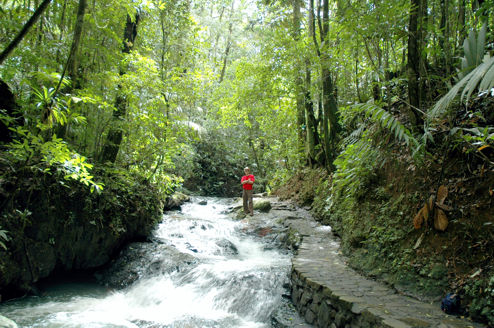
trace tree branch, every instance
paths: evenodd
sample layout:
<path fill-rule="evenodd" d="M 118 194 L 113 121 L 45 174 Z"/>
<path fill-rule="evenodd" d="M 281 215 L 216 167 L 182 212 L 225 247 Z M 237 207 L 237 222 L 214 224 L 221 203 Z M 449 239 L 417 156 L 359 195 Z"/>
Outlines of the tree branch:
<path fill-rule="evenodd" d="M 11 52 L 15 49 L 25 36 L 33 25 L 34 25 L 48 6 L 52 0 L 44 0 L 23 27 L 19 33 L 11 42 L 0 55 L 0 66 L 7 57 L 8 57 Z"/>

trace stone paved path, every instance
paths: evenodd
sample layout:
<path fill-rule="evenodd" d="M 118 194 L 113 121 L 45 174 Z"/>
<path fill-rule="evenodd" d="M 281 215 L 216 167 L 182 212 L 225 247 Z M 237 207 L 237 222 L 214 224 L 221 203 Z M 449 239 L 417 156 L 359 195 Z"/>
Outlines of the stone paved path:
<path fill-rule="evenodd" d="M 471 328 L 484 326 L 467 320 L 444 314 L 440 309 L 439 303 L 430 304 L 399 294 L 391 287 L 362 276 L 345 264 L 345 259 L 339 252 L 339 239 L 333 235 L 328 227 L 321 226 L 310 217 L 307 213 L 303 213 L 299 219 L 285 220 L 285 226 L 299 233 L 302 238 L 302 242 L 292 262 L 292 300 L 299 311 L 305 317 L 306 321 L 318 327 L 346 328 L 367 327 L 420 328 L 432 327 L 443 328 Z"/>
<path fill-rule="evenodd" d="M 391 287 L 362 276 L 346 265 L 344 256 L 339 253 L 339 240 L 331 232 L 329 227 L 321 226 L 304 210 L 287 203 L 271 199 L 273 208 L 269 214 L 254 215 L 251 223 L 270 225 L 273 221 L 282 222 L 290 243 L 299 248 L 292 262 L 292 272 L 291 277 L 292 287 L 291 294 L 292 302 L 307 322 L 317 327 L 344 328 L 366 328 L 381 327 L 404 328 L 475 328 L 484 326 L 467 320 L 444 314 L 440 309 L 439 303 L 430 304 L 399 294 Z"/>

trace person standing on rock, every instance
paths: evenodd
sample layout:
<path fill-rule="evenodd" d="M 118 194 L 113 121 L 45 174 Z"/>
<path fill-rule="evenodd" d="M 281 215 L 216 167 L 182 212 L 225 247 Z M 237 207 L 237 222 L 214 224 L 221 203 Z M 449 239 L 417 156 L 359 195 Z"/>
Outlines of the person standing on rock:
<path fill-rule="evenodd" d="M 253 216 L 253 191 L 252 191 L 254 180 L 255 182 L 254 174 L 253 176 L 250 172 L 249 166 L 243 169 L 245 174 L 241 179 L 241 183 L 243 188 L 243 196 L 242 194 L 243 202 L 243 206 L 244 212 L 250 214 L 250 216 Z"/>

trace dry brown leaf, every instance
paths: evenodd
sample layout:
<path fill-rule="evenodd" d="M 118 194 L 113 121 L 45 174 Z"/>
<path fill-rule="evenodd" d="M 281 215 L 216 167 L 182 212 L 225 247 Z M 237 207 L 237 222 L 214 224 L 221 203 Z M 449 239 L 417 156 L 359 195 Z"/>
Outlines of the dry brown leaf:
<path fill-rule="evenodd" d="M 445 231 L 448 225 L 448 220 L 446 215 L 443 210 L 439 209 L 437 209 L 436 214 L 434 220 L 434 228 L 437 230 L 441 231 Z"/>
<path fill-rule="evenodd" d="M 422 208 L 416 215 L 413 220 L 413 224 L 415 229 L 420 229 L 424 220 L 423 212 L 424 208 Z"/>
<path fill-rule="evenodd" d="M 423 211 L 424 220 L 427 222 L 429 218 L 429 214 L 432 212 L 433 206 L 433 197 L 432 195 L 429 199 L 429 200 L 424 206 L 422 209 Z"/>
<path fill-rule="evenodd" d="M 448 194 L 448 188 L 443 185 L 441 185 L 438 190 L 437 195 L 437 201 L 439 204 L 443 204 Z"/>

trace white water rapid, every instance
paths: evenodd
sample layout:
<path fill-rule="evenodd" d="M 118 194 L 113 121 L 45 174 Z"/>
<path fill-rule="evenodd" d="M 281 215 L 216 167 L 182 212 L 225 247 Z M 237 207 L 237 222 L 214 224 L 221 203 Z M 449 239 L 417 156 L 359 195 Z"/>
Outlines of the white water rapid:
<path fill-rule="evenodd" d="M 68 282 L 55 284 L 43 290 L 43 296 L 10 301 L 0 305 L 0 314 L 12 319 L 21 327 L 77 328 L 122 327 L 170 328 L 243 327 L 270 327 L 270 315 L 280 302 L 284 284 L 287 283 L 290 264 L 290 255 L 277 249 L 261 238 L 244 232 L 247 223 L 231 220 L 226 213 L 230 200 L 207 198 L 207 205 L 200 205 L 197 199 L 183 206 L 181 212 L 168 212 L 154 234 L 155 243 L 173 247 L 192 260 L 193 264 L 180 269 L 153 275 L 144 274 L 130 286 L 120 290 L 110 290 L 94 283 L 82 282 Z M 149 254 L 157 257 L 161 254 Z"/>

